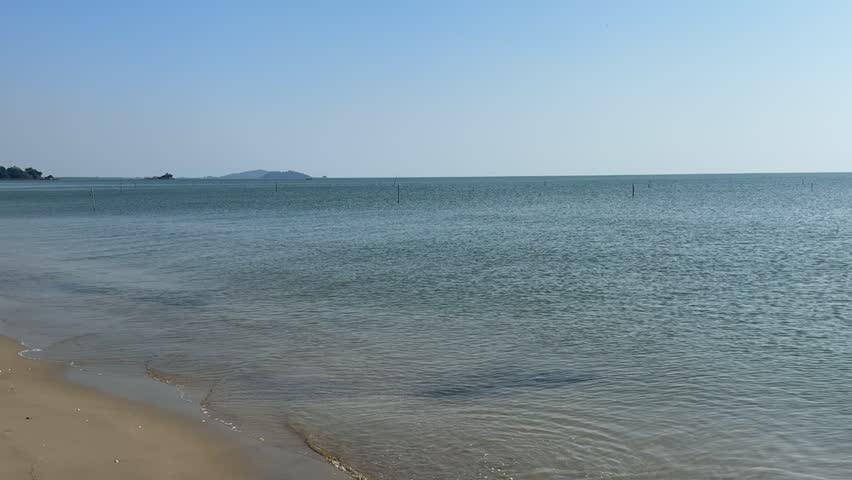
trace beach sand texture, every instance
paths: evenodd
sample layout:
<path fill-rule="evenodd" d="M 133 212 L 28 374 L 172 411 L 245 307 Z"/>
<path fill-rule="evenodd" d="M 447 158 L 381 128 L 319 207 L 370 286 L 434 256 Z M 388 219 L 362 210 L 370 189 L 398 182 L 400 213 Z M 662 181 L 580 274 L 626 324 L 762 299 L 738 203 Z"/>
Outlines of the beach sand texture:
<path fill-rule="evenodd" d="M 3 480 L 32 479 L 96 480 L 103 479 L 243 479 L 257 477 L 244 453 L 233 443 L 188 418 L 72 384 L 64 379 L 62 364 L 26 359 L 17 354 L 23 348 L 10 339 L 0 337 L 0 476 Z"/>

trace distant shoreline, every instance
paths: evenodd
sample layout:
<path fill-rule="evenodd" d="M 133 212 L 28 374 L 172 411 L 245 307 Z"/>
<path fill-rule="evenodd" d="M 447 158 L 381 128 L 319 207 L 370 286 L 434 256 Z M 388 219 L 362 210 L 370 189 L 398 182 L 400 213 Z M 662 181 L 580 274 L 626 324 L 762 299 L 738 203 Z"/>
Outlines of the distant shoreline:
<path fill-rule="evenodd" d="M 335 176 L 310 177 L 314 180 L 394 180 L 455 179 L 486 179 L 551 178 L 620 178 L 680 177 L 721 176 L 746 176 L 769 175 L 797 176 L 806 175 L 851 175 L 852 171 L 824 172 L 715 172 L 693 173 L 641 173 L 597 174 L 509 175 L 455 176 Z M 208 176 L 175 176 L 174 180 L 199 180 L 212 181 L 216 180 L 229 181 L 300 181 L 304 179 L 271 179 L 257 178 L 245 179 Z M 105 180 L 126 181 L 145 180 L 145 177 L 132 176 L 124 177 L 117 176 L 103 177 L 81 176 L 65 176 L 53 180 Z"/>

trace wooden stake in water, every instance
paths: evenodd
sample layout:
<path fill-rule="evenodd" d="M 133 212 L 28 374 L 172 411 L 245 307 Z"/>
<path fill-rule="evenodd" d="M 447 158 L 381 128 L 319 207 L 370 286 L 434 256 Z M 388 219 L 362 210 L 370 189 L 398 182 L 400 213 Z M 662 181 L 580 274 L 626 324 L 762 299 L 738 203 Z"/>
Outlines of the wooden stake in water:
<path fill-rule="evenodd" d="M 92 208 L 93 213 L 96 209 L 95 198 L 94 192 L 94 188 L 92 187 L 90 191 L 90 195 Z"/>
<path fill-rule="evenodd" d="M 401 185 L 397 184 L 397 202 L 399 205 L 400 201 L 400 186 Z"/>
<path fill-rule="evenodd" d="M 275 190 L 276 194 L 278 192 L 278 188 L 279 186 L 277 182 L 275 184 Z"/>
<path fill-rule="evenodd" d="M 633 183 L 632 186 L 632 198 L 635 198 L 635 183 Z"/>

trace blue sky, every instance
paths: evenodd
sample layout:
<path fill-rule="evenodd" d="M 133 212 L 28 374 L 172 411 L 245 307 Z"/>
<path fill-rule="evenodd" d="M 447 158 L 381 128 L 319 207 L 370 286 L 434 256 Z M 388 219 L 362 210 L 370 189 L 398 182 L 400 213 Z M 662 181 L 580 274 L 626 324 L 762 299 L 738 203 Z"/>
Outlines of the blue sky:
<path fill-rule="evenodd" d="M 284 2 L 70 2 L 0 2 L 0 164 L 32 165 L 58 175 L 141 176 L 169 171 L 180 176 L 217 175 L 256 168 L 297 170 L 327 176 L 450 176 L 611 174 L 852 170 L 852 2 L 754 1 L 726 2 L 637 1 Z"/>

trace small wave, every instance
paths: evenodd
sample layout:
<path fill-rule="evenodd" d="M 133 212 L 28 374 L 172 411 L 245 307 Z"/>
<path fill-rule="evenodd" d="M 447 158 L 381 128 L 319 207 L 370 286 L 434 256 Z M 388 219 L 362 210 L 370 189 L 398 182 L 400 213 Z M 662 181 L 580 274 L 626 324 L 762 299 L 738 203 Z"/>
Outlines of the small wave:
<path fill-rule="evenodd" d="M 200 403 L 200 408 L 203 415 L 208 418 L 218 422 L 226 426 L 231 430 L 237 432 L 241 431 L 238 426 L 231 422 L 224 419 L 213 416 L 210 411 L 210 406 L 213 394 L 217 386 L 221 384 L 226 378 L 222 377 L 212 383 Z"/>
<path fill-rule="evenodd" d="M 285 422 L 287 428 L 296 434 L 302 439 L 306 446 L 319 455 L 336 468 L 344 472 L 356 480 L 370 480 L 367 476 L 346 463 L 331 452 L 317 444 L 315 440 L 307 433 L 302 429 L 288 422 Z"/>
<path fill-rule="evenodd" d="M 16 341 L 22 346 L 26 348 L 18 352 L 18 356 L 29 359 L 36 359 L 36 357 L 27 354 L 32 353 L 42 352 L 44 350 L 41 348 L 34 347 L 28 344 L 22 339 L 16 339 Z"/>
<path fill-rule="evenodd" d="M 150 379 L 175 387 L 181 400 L 189 403 L 193 402 L 186 390 L 186 388 L 179 375 L 168 373 L 155 367 L 151 366 L 151 360 L 145 362 L 145 370 Z M 219 379 L 211 384 L 207 392 L 198 404 L 203 423 L 210 421 L 217 422 L 225 426 L 230 430 L 236 432 L 241 432 L 240 428 L 232 422 L 218 417 L 213 416 L 210 410 L 211 397 L 215 388 L 223 379 Z"/>
<path fill-rule="evenodd" d="M 176 375 L 170 374 L 154 367 L 151 364 L 151 360 L 145 362 L 145 370 L 148 376 L 152 379 L 164 384 L 173 385 L 177 383 L 178 376 Z"/>
<path fill-rule="evenodd" d="M 18 352 L 18 355 L 24 358 L 31 359 L 36 359 L 36 357 L 28 355 L 30 353 L 40 352 L 44 351 L 40 348 L 28 348 Z"/>

